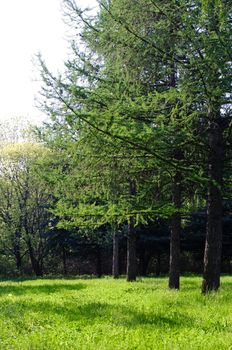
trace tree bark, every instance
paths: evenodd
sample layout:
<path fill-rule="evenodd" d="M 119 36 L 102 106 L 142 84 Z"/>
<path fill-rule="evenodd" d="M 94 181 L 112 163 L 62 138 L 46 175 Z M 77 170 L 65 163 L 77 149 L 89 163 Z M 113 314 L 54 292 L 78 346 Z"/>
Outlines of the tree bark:
<path fill-rule="evenodd" d="M 177 211 L 173 216 L 171 220 L 170 250 L 169 271 L 169 280 L 168 284 L 170 289 L 179 289 L 180 285 L 180 246 L 181 224 L 181 215 L 179 211 L 181 207 L 181 179 L 182 181 L 181 173 L 177 170 L 173 180 L 172 195 L 172 202 L 176 211 Z M 170 87 L 174 88 L 176 87 L 177 77 L 176 71 L 177 71 L 174 61 L 171 64 L 171 69 L 172 71 L 170 77 Z M 173 156 L 176 161 L 180 161 L 183 157 L 182 151 L 180 149 L 176 149 Z M 175 33 L 174 32 L 174 28 L 171 27 L 171 34 Z M 178 115 L 177 118 L 178 121 Z"/>
<path fill-rule="evenodd" d="M 13 238 L 12 239 L 13 251 L 15 259 L 16 267 L 19 272 L 21 271 L 22 263 L 21 251 L 20 242 L 21 233 L 18 229 L 15 233 Z"/>
<path fill-rule="evenodd" d="M 129 220 L 128 226 L 127 247 L 127 282 L 131 282 L 136 280 L 137 271 L 136 250 L 136 240 L 135 223 L 135 219 L 132 215 Z M 129 190 L 130 196 L 135 196 L 136 194 L 136 185 L 134 181 L 130 179 L 129 184 Z"/>
<path fill-rule="evenodd" d="M 29 254 L 31 262 L 32 268 L 36 276 L 43 276 L 43 272 L 42 261 L 41 264 L 37 258 L 36 260 L 36 258 L 32 244 L 29 238 L 27 241 L 27 242 Z"/>
<path fill-rule="evenodd" d="M 142 250 L 139 257 L 140 273 L 141 276 L 145 276 L 147 275 L 147 271 L 151 256 L 150 255 L 146 250 L 145 248 L 142 248 Z"/>
<path fill-rule="evenodd" d="M 96 261 L 97 259 L 96 263 L 97 277 L 100 278 L 102 277 L 102 257 L 101 248 L 99 247 L 97 248 L 96 259 L 97 257 Z"/>
<path fill-rule="evenodd" d="M 156 268 L 156 276 L 159 277 L 161 272 L 161 253 L 159 252 L 157 253 Z"/>
<path fill-rule="evenodd" d="M 14 252 L 16 263 L 16 267 L 19 272 L 21 272 L 22 265 L 22 261 L 20 251 L 19 251 L 14 248 Z"/>
<path fill-rule="evenodd" d="M 63 274 L 66 275 L 67 275 L 67 260 L 66 251 L 64 247 L 62 249 L 62 254 L 63 268 Z"/>
<path fill-rule="evenodd" d="M 113 251 L 112 268 L 112 274 L 115 279 L 119 277 L 119 242 L 118 235 L 114 230 L 113 237 Z"/>
<path fill-rule="evenodd" d="M 209 123 L 209 148 L 208 171 L 209 181 L 207 211 L 207 225 L 205 246 L 204 259 L 204 267 L 202 289 L 203 294 L 212 291 L 217 291 L 220 286 L 220 275 L 221 261 L 222 239 L 222 196 L 221 191 L 223 175 L 223 160 L 224 156 L 223 135 L 223 128 L 219 118 L 216 117 L 216 113 L 209 111 L 208 117 Z M 217 115 L 221 115 L 219 111 Z"/>
<path fill-rule="evenodd" d="M 135 221 L 134 217 L 130 217 L 129 223 L 128 226 L 127 248 L 127 281 L 131 282 L 136 280 L 137 267 L 136 254 L 136 237 L 135 226 L 134 228 Z"/>
<path fill-rule="evenodd" d="M 173 216 L 171 222 L 170 250 L 169 276 L 169 289 L 179 289 L 180 283 L 180 245 L 181 223 L 181 216 L 180 212 L 176 212 Z M 181 206 L 181 174 L 177 171 L 174 177 L 173 186 L 173 203 L 176 211 L 180 210 Z"/>
<path fill-rule="evenodd" d="M 21 253 L 20 250 L 20 246 L 18 242 L 14 242 L 14 244 L 13 249 L 15 258 L 16 266 L 17 270 L 20 271 L 21 271 L 22 263 Z"/>

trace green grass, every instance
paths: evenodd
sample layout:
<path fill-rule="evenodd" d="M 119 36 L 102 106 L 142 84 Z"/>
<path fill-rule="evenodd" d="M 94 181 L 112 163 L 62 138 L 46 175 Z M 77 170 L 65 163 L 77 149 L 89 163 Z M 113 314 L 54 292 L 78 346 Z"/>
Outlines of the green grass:
<path fill-rule="evenodd" d="M 211 349 L 215 350 L 232 349 L 232 277 L 223 277 L 220 293 L 207 296 L 201 295 L 200 290 L 201 279 L 197 277 L 182 277 L 181 282 L 181 292 L 168 291 L 166 287 L 168 281 L 164 278 L 146 278 L 134 283 L 128 283 L 122 279 L 114 280 L 110 278 L 98 279 L 79 279 L 65 280 L 59 279 L 53 280 L 49 279 L 17 281 L 5 281 L 0 283 L 0 349 L 46 349 L 97 349 L 101 350 L 120 349 L 124 350 L 131 349 L 147 350 L 152 349 L 203 349 Z"/>

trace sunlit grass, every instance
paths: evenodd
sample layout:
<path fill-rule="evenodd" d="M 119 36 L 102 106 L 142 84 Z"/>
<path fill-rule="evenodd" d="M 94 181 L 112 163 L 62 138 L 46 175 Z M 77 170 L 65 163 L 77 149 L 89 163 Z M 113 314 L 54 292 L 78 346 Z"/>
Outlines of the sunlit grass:
<path fill-rule="evenodd" d="M 166 287 L 168 281 L 164 278 L 155 279 L 146 278 L 134 283 L 128 283 L 122 279 L 114 280 L 110 278 L 100 279 L 45 280 L 7 281 L 0 283 L 0 349 L 70 349 L 98 349 L 102 350 L 119 349 L 137 349 L 141 350 L 154 349 L 212 349 L 217 350 L 232 349 L 232 277 L 223 277 L 221 292 L 207 296 L 201 295 L 200 290 L 201 279 L 197 277 L 184 277 L 181 281 L 181 292 L 168 291 Z"/>

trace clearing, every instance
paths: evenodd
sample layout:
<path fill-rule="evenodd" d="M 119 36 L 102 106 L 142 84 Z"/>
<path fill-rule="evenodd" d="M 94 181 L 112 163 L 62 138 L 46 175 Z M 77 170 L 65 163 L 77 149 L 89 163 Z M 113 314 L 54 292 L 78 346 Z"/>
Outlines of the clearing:
<path fill-rule="evenodd" d="M 167 278 L 141 278 L 138 282 L 129 283 L 122 279 L 114 280 L 110 278 L 94 279 L 46 279 L 18 281 L 14 280 L 0 282 L 0 349 L 40 350 L 69 349 L 107 350 L 120 349 L 124 350 L 131 349 L 145 350 L 152 349 L 191 349 L 195 350 L 200 349 L 227 350 L 232 348 L 232 276 L 226 276 L 222 277 L 222 286 L 219 293 L 206 296 L 201 295 L 200 291 L 201 277 L 181 277 L 181 292 L 167 291 Z"/>

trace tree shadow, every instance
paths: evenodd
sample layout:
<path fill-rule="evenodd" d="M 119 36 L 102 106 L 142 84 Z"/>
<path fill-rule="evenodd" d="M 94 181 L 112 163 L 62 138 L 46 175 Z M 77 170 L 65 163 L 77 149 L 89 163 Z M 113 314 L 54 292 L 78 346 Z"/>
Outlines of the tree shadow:
<path fill-rule="evenodd" d="M 22 283 L 18 284 L 13 282 L 8 285 L 0 285 L 0 296 L 9 296 L 9 298 L 5 298 L 1 308 L 1 314 L 3 318 L 9 318 L 16 323 L 18 318 L 22 318 L 38 313 L 41 315 L 41 322 L 48 323 L 55 322 L 54 318 L 59 318 L 64 322 L 79 322 L 89 326 L 95 322 L 107 323 L 116 327 L 120 326 L 132 329 L 137 327 L 148 326 L 160 329 L 167 329 L 199 328 L 199 320 L 181 312 L 181 306 L 183 306 L 183 301 L 174 300 L 174 305 L 171 297 L 164 302 L 162 309 L 154 310 L 140 310 L 139 307 L 135 309 L 124 304 L 107 302 L 98 302 L 94 297 L 91 301 L 84 304 L 79 302 L 78 293 L 74 292 L 87 288 L 89 285 L 76 281 L 75 283 L 63 280 L 56 284 L 55 282 L 49 283 L 44 281 L 42 285 L 29 285 Z M 59 295 L 45 299 L 45 295 L 65 292 L 70 291 L 69 295 Z M 38 295 L 38 299 L 26 298 L 15 298 L 15 296 L 30 295 Z M 184 280 L 188 285 L 188 290 L 196 283 Z M 204 301 L 206 297 L 197 296 Z M 39 293 L 44 299 L 39 298 Z M 227 285 L 231 283 L 224 282 Z M 186 303 L 188 302 L 186 297 Z M 19 324 L 23 327 L 23 324 Z"/>
<path fill-rule="evenodd" d="M 95 275 L 62 275 L 64 274 L 56 275 L 51 275 L 47 274 L 49 275 L 44 275 L 39 277 L 34 275 L 30 276 L 25 276 L 5 277 L 0 275 L 0 282 L 23 282 L 27 281 L 50 280 L 57 280 L 61 281 L 70 280 L 87 280 L 98 279 L 100 278 Z"/>
<path fill-rule="evenodd" d="M 122 314 L 118 317 L 115 323 L 118 325 L 124 326 L 130 328 L 135 328 L 139 326 L 148 325 L 153 326 L 156 328 L 180 328 L 188 326 L 192 328 L 194 321 L 192 318 L 186 316 L 179 312 L 169 316 L 162 315 L 161 313 L 147 313 L 137 312 L 129 309 L 126 313 Z"/>
<path fill-rule="evenodd" d="M 62 324 L 72 323 L 86 327 L 96 324 L 109 324 L 115 327 L 123 327 L 131 330 L 143 327 L 149 327 L 149 329 L 167 329 L 168 332 L 174 329 L 180 331 L 187 328 L 192 329 L 194 328 L 199 329 L 199 320 L 184 313 L 178 308 L 155 310 L 137 310 L 123 305 L 94 301 L 83 304 L 79 304 L 78 294 L 71 294 L 70 296 L 58 299 L 52 298 L 46 300 L 18 299 L 14 298 L 5 299 L 1 309 L 1 317 L 10 319 L 14 323 L 16 328 L 23 328 L 27 329 L 28 325 L 24 320 L 29 318 L 34 319 L 36 313 L 40 315 L 38 322 L 42 323 L 44 327 L 56 324 L 58 318 Z M 72 291 L 81 289 L 86 287 L 78 284 L 69 286 L 66 285 L 59 287 L 55 285 L 53 291 L 59 292 L 66 288 Z M 230 324 L 226 325 L 222 322 L 217 322 L 217 329 L 230 330 Z M 42 293 L 46 292 L 42 287 Z M 30 292 L 35 290 L 32 288 Z M 19 324 L 19 318 L 21 321 Z"/>
<path fill-rule="evenodd" d="M 193 327 L 195 320 L 179 312 L 173 312 L 169 315 L 165 315 L 160 312 L 149 312 L 137 311 L 130 308 L 115 304 L 110 304 L 99 302 L 93 302 L 86 304 L 78 305 L 77 298 L 73 298 L 73 301 L 64 301 L 64 304 L 54 302 L 54 300 L 48 301 L 27 301 L 26 303 L 22 303 L 15 301 L 16 304 L 14 308 L 17 312 L 15 314 L 7 311 L 8 309 L 12 310 L 12 301 L 8 300 L 4 307 L 5 313 L 2 309 L 2 316 L 15 319 L 18 313 L 23 317 L 28 314 L 36 312 L 45 315 L 41 319 L 46 319 L 45 323 L 58 317 L 62 319 L 66 322 L 79 322 L 86 325 L 92 325 L 94 322 L 109 323 L 115 326 L 115 327 L 120 326 L 128 328 L 135 328 L 148 325 L 157 328 L 165 328 L 169 329 L 172 328 Z"/>
<path fill-rule="evenodd" d="M 17 296 L 29 294 L 47 294 L 60 293 L 68 290 L 71 291 L 77 291 L 87 287 L 82 283 L 74 283 L 76 284 L 64 282 L 66 283 L 53 284 L 47 283 L 43 283 L 43 285 L 23 285 L 23 283 L 19 284 L 18 283 L 6 285 L 0 285 L 0 297 L 6 295 L 12 295 Z"/>

